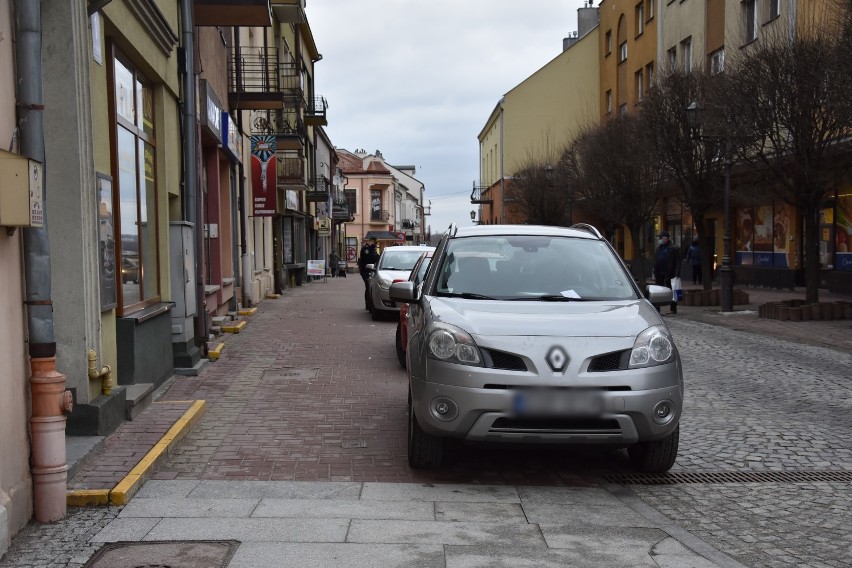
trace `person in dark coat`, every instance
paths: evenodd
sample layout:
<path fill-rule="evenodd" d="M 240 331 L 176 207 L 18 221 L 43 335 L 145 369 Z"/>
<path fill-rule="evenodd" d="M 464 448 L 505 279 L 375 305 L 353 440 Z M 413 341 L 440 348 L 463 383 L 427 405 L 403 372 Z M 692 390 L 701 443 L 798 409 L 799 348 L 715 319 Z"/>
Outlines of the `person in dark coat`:
<path fill-rule="evenodd" d="M 330 273 L 332 278 L 337 277 L 339 274 L 340 269 L 339 265 L 340 259 L 339 255 L 334 251 L 332 251 L 329 256 L 329 263 Z"/>
<path fill-rule="evenodd" d="M 366 243 L 361 248 L 358 260 L 359 271 L 364 282 L 365 286 L 365 309 L 369 309 L 369 279 L 371 271 L 367 269 L 367 264 L 377 264 L 379 260 L 379 256 L 375 239 L 368 239 Z"/>
<path fill-rule="evenodd" d="M 679 275 L 680 269 L 680 253 L 678 248 L 671 243 L 670 234 L 666 231 L 662 231 L 659 235 L 659 245 L 655 252 L 654 271 L 654 279 L 656 285 L 672 288 L 671 279 Z M 677 314 L 677 302 L 672 301 L 670 305 L 670 314 Z"/>
<path fill-rule="evenodd" d="M 685 261 L 689 262 L 692 268 L 692 274 L 693 284 L 702 284 L 702 272 L 699 245 L 699 238 L 694 238 L 691 245 L 687 250 Z"/>

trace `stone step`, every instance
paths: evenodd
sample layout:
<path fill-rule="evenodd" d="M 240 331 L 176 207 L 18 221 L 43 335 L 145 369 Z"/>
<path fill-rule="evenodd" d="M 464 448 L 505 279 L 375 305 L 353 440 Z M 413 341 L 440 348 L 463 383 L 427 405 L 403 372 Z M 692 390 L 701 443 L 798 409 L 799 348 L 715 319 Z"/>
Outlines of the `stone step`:
<path fill-rule="evenodd" d="M 137 383 L 139 384 L 126 385 L 126 393 L 125 412 L 127 421 L 131 421 L 150 405 L 153 397 L 154 387 L 154 383 Z"/>

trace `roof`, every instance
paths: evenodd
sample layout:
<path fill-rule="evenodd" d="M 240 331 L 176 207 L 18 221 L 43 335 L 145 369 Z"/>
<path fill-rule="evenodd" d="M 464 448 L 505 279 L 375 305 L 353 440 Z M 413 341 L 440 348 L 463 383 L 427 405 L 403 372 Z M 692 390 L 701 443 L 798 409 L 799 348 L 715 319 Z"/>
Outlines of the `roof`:
<path fill-rule="evenodd" d="M 563 236 L 589 238 L 596 239 L 598 237 L 585 227 L 590 227 L 584 224 L 579 224 L 572 227 L 544 226 L 528 225 L 511 225 L 481 225 L 458 227 L 455 237 L 501 235 Z"/>
<path fill-rule="evenodd" d="M 403 239 L 400 239 L 397 233 L 392 232 L 388 231 L 368 231 L 365 237 L 367 239 L 384 240 L 388 240 L 397 241 L 404 240 L 404 233 L 403 235 Z"/>

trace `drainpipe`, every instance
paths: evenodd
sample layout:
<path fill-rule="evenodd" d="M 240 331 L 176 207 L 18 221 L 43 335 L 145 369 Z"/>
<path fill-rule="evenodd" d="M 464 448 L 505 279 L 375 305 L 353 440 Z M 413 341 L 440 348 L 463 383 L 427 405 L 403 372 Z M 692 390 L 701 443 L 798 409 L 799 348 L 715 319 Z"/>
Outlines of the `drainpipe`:
<path fill-rule="evenodd" d="M 183 142 L 184 182 L 184 209 L 187 221 L 193 224 L 195 241 L 196 299 L 196 316 L 194 322 L 194 331 L 195 339 L 202 349 L 202 356 L 206 356 L 207 334 L 203 268 L 202 262 L 204 245 L 203 236 L 203 227 L 199 219 L 200 205 L 200 193 L 198 189 L 197 126 L 196 92 L 194 63 L 195 59 L 194 36 L 194 27 L 192 21 L 192 0 L 181 0 L 180 7 L 182 42 L 185 54 L 185 65 L 183 81 L 183 127 L 185 138 Z"/>
<path fill-rule="evenodd" d="M 30 357 L 32 410 L 31 416 L 33 501 L 35 519 L 40 522 L 51 522 L 63 519 L 66 515 L 67 469 L 65 442 L 66 413 L 71 409 L 70 394 L 65 387 L 65 376 L 57 371 L 55 365 L 56 348 L 51 293 L 51 270 L 48 231 L 47 201 L 43 193 L 44 221 L 42 228 L 27 228 L 23 230 L 25 286 L 28 332 L 28 348 Z M 29 0 L 14 0 L 18 119 L 21 154 L 44 164 L 43 94 L 41 57 L 42 53 L 40 17 L 40 3 Z"/>
<path fill-rule="evenodd" d="M 246 202 L 245 172 L 242 160 L 244 156 L 240 156 L 240 161 L 237 166 L 238 180 L 238 190 L 240 238 L 240 251 L 242 267 L 242 278 L 243 304 L 248 307 L 252 306 L 254 302 L 251 286 L 253 273 L 247 246 L 247 226 L 248 218 Z M 237 123 L 241 134 L 243 130 L 242 111 L 237 112 L 238 117 Z"/>

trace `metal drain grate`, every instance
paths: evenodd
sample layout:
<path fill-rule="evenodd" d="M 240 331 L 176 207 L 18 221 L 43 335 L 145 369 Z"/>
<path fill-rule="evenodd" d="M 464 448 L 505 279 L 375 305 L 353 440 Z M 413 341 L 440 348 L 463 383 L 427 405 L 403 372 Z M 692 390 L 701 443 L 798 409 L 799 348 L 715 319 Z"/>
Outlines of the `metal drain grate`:
<path fill-rule="evenodd" d="M 852 482 L 852 471 L 846 470 L 819 470 L 815 471 L 730 471 L 708 472 L 671 472 L 663 474 L 648 474 L 636 473 L 608 474 L 603 476 L 604 481 L 625 485 L 660 485 L 709 483 L 798 483 L 821 482 Z"/>

